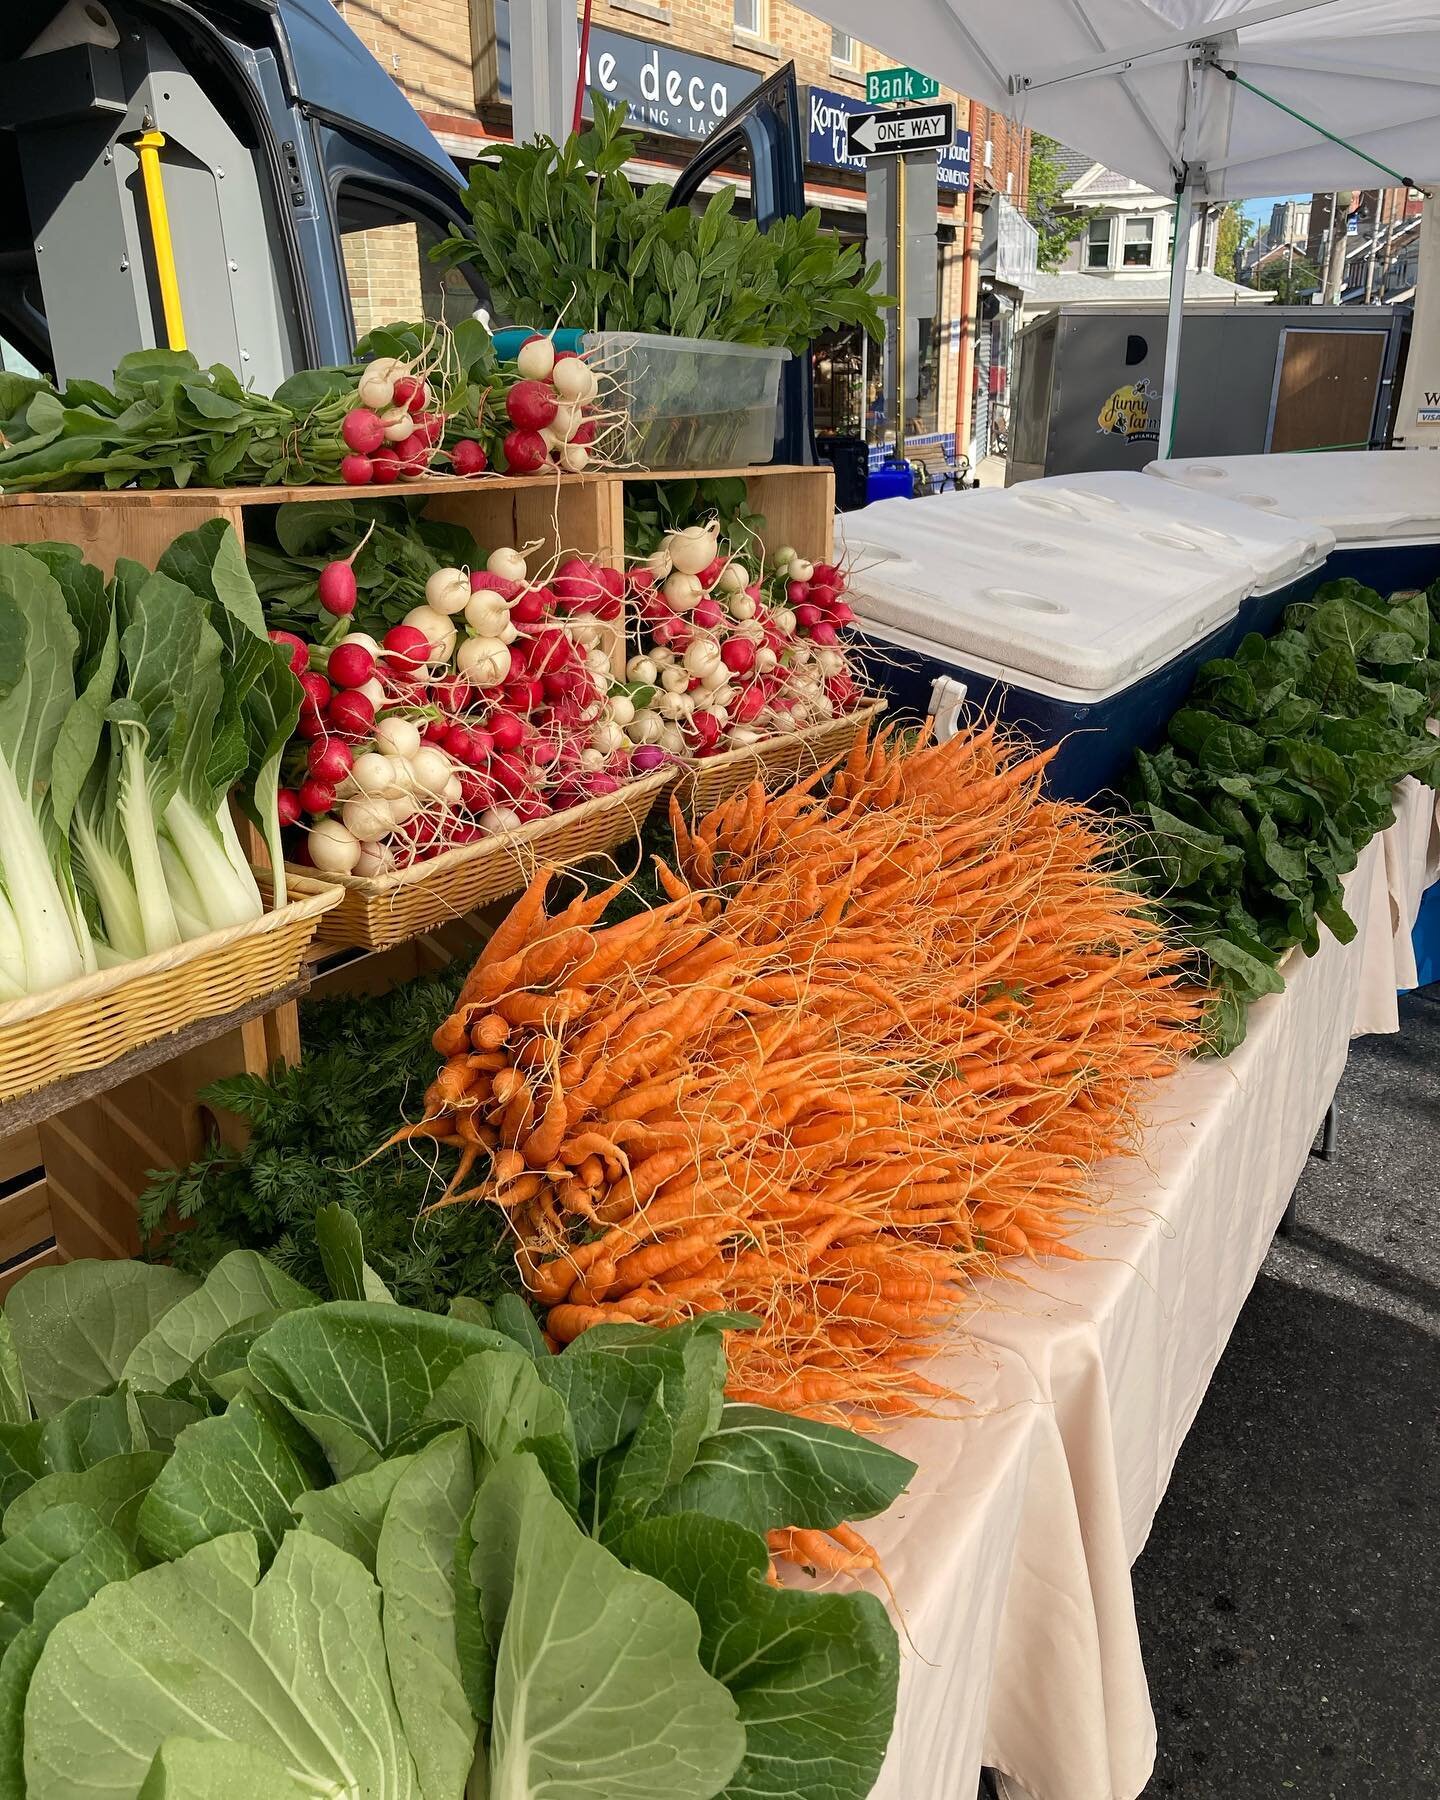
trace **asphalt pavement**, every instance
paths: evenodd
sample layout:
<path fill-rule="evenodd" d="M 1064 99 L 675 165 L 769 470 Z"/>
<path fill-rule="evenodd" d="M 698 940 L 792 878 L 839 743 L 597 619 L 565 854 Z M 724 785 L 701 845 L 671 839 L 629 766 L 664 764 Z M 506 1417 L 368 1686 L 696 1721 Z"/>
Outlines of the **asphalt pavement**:
<path fill-rule="evenodd" d="M 1183 1450 L 1133 1581 L 1159 1740 L 1159 1755 L 1146 1800 L 1440 1800 L 1440 1255 L 1440 985 L 1405 997 L 1400 1035 L 1358 1040 L 1338 1094 L 1339 1136 L 1330 1162 L 1312 1158 L 1298 1187 L 1298 1228 L 1274 1243 Z"/>

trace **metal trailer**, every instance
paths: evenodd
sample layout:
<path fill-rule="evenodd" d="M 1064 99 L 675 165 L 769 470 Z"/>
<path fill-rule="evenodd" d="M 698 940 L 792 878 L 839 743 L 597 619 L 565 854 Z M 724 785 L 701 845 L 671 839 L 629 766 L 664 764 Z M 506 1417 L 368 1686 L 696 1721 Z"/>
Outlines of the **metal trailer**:
<path fill-rule="evenodd" d="M 1246 306 L 1187 309 L 1183 329 L 1174 456 L 1192 456 L 1383 446 L 1386 440 L 1408 311 L 1386 306 Z M 1158 303 L 1128 307 L 1089 304 L 1063 306 L 1025 327 L 1016 338 L 1017 369 L 1011 407 L 1009 481 L 1100 470 L 1141 469 L 1158 456 L 1166 333 L 1166 308 Z"/>

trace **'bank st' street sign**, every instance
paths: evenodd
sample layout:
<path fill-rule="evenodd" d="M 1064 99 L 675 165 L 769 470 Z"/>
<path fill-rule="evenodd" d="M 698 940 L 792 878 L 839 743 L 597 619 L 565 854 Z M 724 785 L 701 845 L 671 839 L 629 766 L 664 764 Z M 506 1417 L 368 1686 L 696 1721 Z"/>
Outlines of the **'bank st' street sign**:
<path fill-rule="evenodd" d="M 940 90 L 938 81 L 910 67 L 892 67 L 868 72 L 866 79 L 866 99 L 869 106 L 930 100 L 938 98 Z"/>

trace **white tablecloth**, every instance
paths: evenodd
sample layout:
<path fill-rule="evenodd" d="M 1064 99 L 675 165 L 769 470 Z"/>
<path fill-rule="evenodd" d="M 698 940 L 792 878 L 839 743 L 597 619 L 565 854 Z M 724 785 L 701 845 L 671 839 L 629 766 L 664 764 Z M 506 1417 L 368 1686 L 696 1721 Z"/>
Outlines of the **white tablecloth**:
<path fill-rule="evenodd" d="M 1128 1569 L 1144 1544 L 1179 1450 L 1255 1277 L 1344 1067 L 1352 1031 L 1398 1029 L 1393 996 L 1432 849 L 1434 795 L 1408 783 L 1392 831 L 1369 846 L 1345 886 L 1358 940 L 1346 949 L 1327 934 L 1315 959 L 1291 955 L 1285 992 L 1253 1007 L 1247 1041 L 1226 1062 L 1196 1062 L 1154 1089 L 1143 1154 L 1106 1165 L 1110 1215 L 1074 1240 L 1091 1260 L 1026 1265 L 1019 1278 L 988 1283 L 970 1344 L 947 1353 L 930 1371 L 977 1403 L 968 1418 L 909 1423 L 889 1440 L 920 1466 L 911 1496 L 871 1532 L 892 1576 L 908 1636 L 895 1738 L 876 1794 L 882 1800 L 972 1800 L 982 1762 L 1004 1772 L 1015 1800 L 1135 1800 L 1154 1765 L 1155 1731 L 1140 1652 Z"/>

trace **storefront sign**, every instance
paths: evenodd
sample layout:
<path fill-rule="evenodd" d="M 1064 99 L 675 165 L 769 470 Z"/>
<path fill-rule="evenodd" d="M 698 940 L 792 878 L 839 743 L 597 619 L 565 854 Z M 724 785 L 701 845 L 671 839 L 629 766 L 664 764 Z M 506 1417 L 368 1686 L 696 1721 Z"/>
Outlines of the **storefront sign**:
<path fill-rule="evenodd" d="M 600 29 L 592 31 L 584 79 L 587 91 L 598 91 L 611 101 L 625 100 L 633 125 L 651 132 L 697 140 L 708 138 L 735 104 L 760 85 L 761 76 L 745 68 Z"/>
<path fill-rule="evenodd" d="M 859 98 L 813 86 L 808 89 L 808 138 L 807 161 L 821 166 L 850 168 L 862 174 L 867 166 L 864 156 L 852 154 L 847 145 L 847 121 L 851 114 L 865 114 L 869 109 Z M 940 186 L 955 191 L 965 191 L 970 185 L 970 135 L 968 131 L 956 131 L 954 143 L 939 150 L 938 182 Z"/>
<path fill-rule="evenodd" d="M 591 33 L 584 75 L 586 91 L 599 91 L 609 102 L 624 101 L 632 126 L 656 134 L 695 140 L 709 138 L 732 107 L 762 84 L 760 76 L 748 68 L 597 27 Z M 509 0 L 494 0 L 496 70 L 496 98 L 511 103 Z"/>

